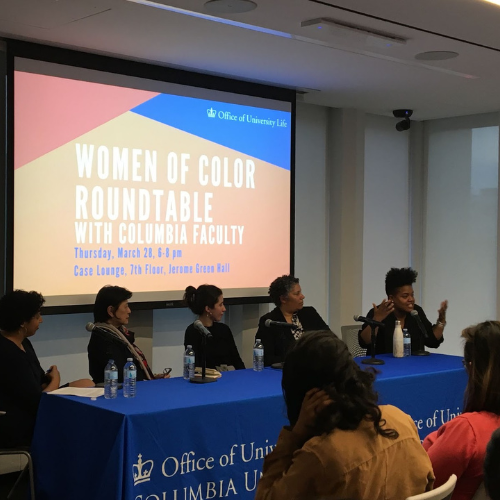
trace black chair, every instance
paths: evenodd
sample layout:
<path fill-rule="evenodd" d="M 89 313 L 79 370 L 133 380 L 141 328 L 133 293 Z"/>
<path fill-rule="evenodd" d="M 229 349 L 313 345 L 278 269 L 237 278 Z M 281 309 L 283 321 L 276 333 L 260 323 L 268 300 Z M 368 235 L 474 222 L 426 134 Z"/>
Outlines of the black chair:
<path fill-rule="evenodd" d="M 16 448 L 0 448 L 0 456 L 15 455 L 24 455 L 27 459 L 27 463 L 23 470 L 20 473 L 16 481 L 7 496 L 7 500 L 11 498 L 16 488 L 27 471 L 29 473 L 30 487 L 31 500 L 35 500 L 34 476 L 33 471 L 33 464 L 29 448 L 25 447 L 18 447 Z M 4 411 L 0 411 L 0 417 L 6 414 Z"/>

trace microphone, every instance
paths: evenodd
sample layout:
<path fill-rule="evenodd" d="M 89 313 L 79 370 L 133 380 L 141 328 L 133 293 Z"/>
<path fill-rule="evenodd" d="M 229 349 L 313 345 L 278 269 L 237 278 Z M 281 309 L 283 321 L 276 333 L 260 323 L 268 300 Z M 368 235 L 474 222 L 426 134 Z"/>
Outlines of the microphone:
<path fill-rule="evenodd" d="M 209 338 L 213 337 L 212 336 L 211 332 L 205 327 L 199 319 L 195 321 L 194 321 L 193 325 L 198 331 L 204 335 Z"/>
<path fill-rule="evenodd" d="M 413 309 L 410 313 L 411 315 L 416 321 L 421 332 L 423 336 L 423 338 L 427 338 L 429 337 L 428 333 L 423 324 L 417 310 Z"/>
<path fill-rule="evenodd" d="M 385 328 L 385 327 L 384 323 L 376 321 L 377 320 L 372 319 L 359 315 L 354 315 L 353 318 L 356 321 L 367 323 L 371 325 L 380 327 Z"/>
<path fill-rule="evenodd" d="M 297 326 L 291 323 L 275 321 L 268 319 L 265 322 L 265 326 L 268 327 L 276 326 L 279 327 L 285 327 L 295 329 L 296 327 Z"/>
<path fill-rule="evenodd" d="M 97 326 L 93 323 L 92 322 L 88 322 L 85 327 L 85 328 L 88 332 L 92 332 L 94 331 L 107 334 L 108 335 L 110 335 L 110 332 Z"/>

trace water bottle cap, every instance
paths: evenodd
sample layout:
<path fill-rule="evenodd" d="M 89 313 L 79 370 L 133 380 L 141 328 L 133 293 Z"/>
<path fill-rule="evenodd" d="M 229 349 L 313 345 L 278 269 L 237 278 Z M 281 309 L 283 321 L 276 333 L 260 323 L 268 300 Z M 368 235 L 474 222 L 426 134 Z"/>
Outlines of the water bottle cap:
<path fill-rule="evenodd" d="M 189 349 L 192 348 L 192 345 L 187 345 L 188 350 Z"/>
<path fill-rule="evenodd" d="M 133 360 L 133 358 L 127 358 L 127 362 L 132 362 Z"/>
<path fill-rule="evenodd" d="M 256 339 L 256 342 L 261 342 L 261 339 Z"/>
<path fill-rule="evenodd" d="M 108 364 L 114 364 L 114 360 L 113 359 L 109 359 Z"/>

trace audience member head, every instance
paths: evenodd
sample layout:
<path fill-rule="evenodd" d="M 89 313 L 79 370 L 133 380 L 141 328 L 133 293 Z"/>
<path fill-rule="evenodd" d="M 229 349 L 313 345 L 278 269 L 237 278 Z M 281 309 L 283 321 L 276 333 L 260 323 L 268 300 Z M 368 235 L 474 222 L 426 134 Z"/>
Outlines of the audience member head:
<path fill-rule="evenodd" d="M 466 387 L 464 408 L 464 412 L 487 411 L 500 415 L 500 321 L 487 321 L 467 328 L 462 331 L 462 336 L 465 340 L 464 349 L 464 360 L 468 375 L 468 382 Z"/>
<path fill-rule="evenodd" d="M 220 321 L 225 310 L 226 310 L 223 303 L 223 294 L 221 289 L 214 285 L 203 284 L 196 288 L 192 286 L 188 286 L 185 290 L 184 301 L 192 312 L 202 318 L 204 317 L 209 320 L 214 321 Z"/>
<path fill-rule="evenodd" d="M 276 278 L 271 284 L 268 292 L 274 304 L 282 309 L 293 313 L 299 310 L 303 307 L 303 301 L 305 297 L 302 293 L 298 278 L 296 278 L 290 275 L 283 275 L 283 276 Z"/>
<path fill-rule="evenodd" d="M 43 321 L 40 313 L 41 308 L 45 301 L 44 297 L 36 291 L 15 290 L 3 296 L 0 300 L 0 329 L 5 332 L 10 333 L 21 331 L 25 337 L 29 337 L 35 334 L 41 322 Z"/>
<path fill-rule="evenodd" d="M 384 429 L 385 422 L 381 417 L 381 412 L 377 404 L 377 394 L 373 391 L 374 373 L 366 371 L 362 371 L 352 358 L 345 344 L 329 331 L 306 332 L 287 354 L 283 367 L 282 386 L 289 420 L 292 427 L 297 421 L 306 392 L 313 388 L 323 389 L 330 397 L 333 403 L 320 412 L 316 424 L 315 435 L 332 432 L 336 428 L 344 430 L 355 430 L 364 418 L 372 421 L 377 433 L 392 439 L 398 438 L 398 433 L 393 429 Z"/>
<path fill-rule="evenodd" d="M 94 322 L 108 323 L 116 327 L 122 326 L 128 324 L 129 316 L 131 312 L 127 301 L 132 297 L 132 292 L 122 287 L 116 286 L 106 285 L 97 293 L 94 305 Z"/>
<path fill-rule="evenodd" d="M 484 464 L 484 484 L 486 492 L 491 500 L 500 500 L 500 428 L 493 432 L 492 436 L 487 446 Z"/>

